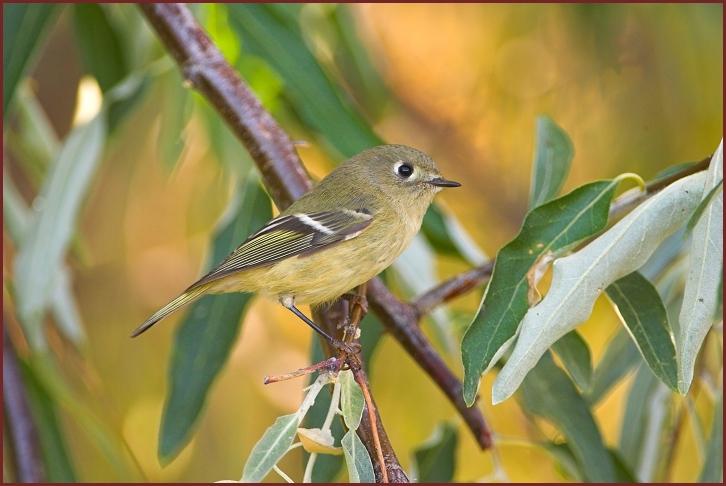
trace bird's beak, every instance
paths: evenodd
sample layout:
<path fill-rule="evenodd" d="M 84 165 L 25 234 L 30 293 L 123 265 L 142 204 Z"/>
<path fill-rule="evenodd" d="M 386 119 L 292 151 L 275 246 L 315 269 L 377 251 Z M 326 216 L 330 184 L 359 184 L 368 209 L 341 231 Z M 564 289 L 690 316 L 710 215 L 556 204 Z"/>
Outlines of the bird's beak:
<path fill-rule="evenodd" d="M 448 180 L 441 177 L 436 177 L 426 182 L 432 185 L 439 187 L 460 187 L 461 185 L 459 182 Z"/>

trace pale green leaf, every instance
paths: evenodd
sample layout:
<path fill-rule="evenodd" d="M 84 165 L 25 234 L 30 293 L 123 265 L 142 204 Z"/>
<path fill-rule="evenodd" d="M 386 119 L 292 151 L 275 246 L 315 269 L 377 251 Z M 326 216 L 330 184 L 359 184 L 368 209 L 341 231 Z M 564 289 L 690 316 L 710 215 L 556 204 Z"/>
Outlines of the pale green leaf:
<path fill-rule="evenodd" d="M 562 250 L 604 228 L 607 222 L 609 207 L 617 184 L 617 180 L 605 180 L 587 184 L 555 200 L 538 207 L 529 212 L 517 237 L 499 251 L 490 281 L 477 313 L 466 332 L 462 344 L 462 355 L 464 367 L 464 396 L 467 404 L 471 405 L 476 395 L 481 374 L 492 367 L 504 348 L 515 336 L 520 322 L 529 309 L 528 294 L 528 273 L 536 261 L 545 254 Z"/>
<path fill-rule="evenodd" d="M 372 463 L 367 450 L 354 430 L 349 430 L 344 436 L 341 442 L 343 449 L 350 482 L 355 483 L 372 483 L 376 482 Z"/>
<path fill-rule="evenodd" d="M 679 320 L 680 331 L 677 346 L 679 361 L 678 386 L 680 392 L 685 394 L 690 387 L 693 377 L 695 363 L 701 345 L 713 322 L 714 313 L 717 306 L 719 285 L 722 274 L 723 260 L 723 191 L 720 191 L 713 199 L 693 228 L 690 252 L 689 268 Z M 723 179 L 723 140 L 712 158 L 702 193 L 706 194 Z"/>
<path fill-rule="evenodd" d="M 550 346 L 565 334 L 587 319 L 597 298 L 605 288 L 618 279 L 636 270 L 645 263 L 661 242 L 686 222 L 689 215 L 700 201 L 706 174 L 699 173 L 677 181 L 644 202 L 611 228 L 578 252 L 555 261 L 551 287 L 542 301 L 528 311 L 522 322 L 520 335 L 511 356 L 497 377 L 493 386 L 492 401 L 497 404 L 509 397 L 518 387 L 526 375 Z"/>
<path fill-rule="evenodd" d="M 437 426 L 432 435 L 424 444 L 414 449 L 412 466 L 417 483 L 445 483 L 452 482 L 454 476 L 456 463 L 456 456 L 458 445 L 458 433 L 456 427 L 449 423 L 442 423 Z"/>
<path fill-rule="evenodd" d="M 529 202 L 529 207 L 533 208 L 539 206 L 557 196 L 567 177 L 574 154 L 574 147 L 566 132 L 547 116 L 538 116 L 536 123 L 536 141 L 533 166 L 532 167 L 532 179 Z"/>
<path fill-rule="evenodd" d="M 616 307 L 619 317 L 634 340 L 645 361 L 655 374 L 659 378 L 671 389 L 677 390 L 677 368 L 675 346 L 670 331 L 666 309 L 655 287 L 644 277 L 636 271 L 617 280 L 606 289 L 607 294 Z"/>
<path fill-rule="evenodd" d="M 292 444 L 296 434 L 300 418 L 297 412 L 289 415 L 279 416 L 272 425 L 268 428 L 252 450 L 245 464 L 241 481 L 246 482 L 259 482 L 263 480 L 276 464 L 286 453 Z"/>
<path fill-rule="evenodd" d="M 230 294 L 206 296 L 193 304 L 176 331 L 169 371 L 170 385 L 162 417 L 158 453 L 162 462 L 167 462 L 175 456 L 189 440 L 212 384 L 227 360 L 241 328 L 242 317 L 252 298 L 250 294 L 234 293 Z M 260 187 L 258 178 L 250 174 L 230 205 L 213 238 L 213 250 L 208 266 L 219 262 L 231 252 L 248 235 L 260 228 L 271 216 L 271 204 L 264 190 Z"/>
<path fill-rule="evenodd" d="M 24 238 L 25 244 L 21 247 L 17 257 L 15 270 L 18 301 L 18 311 L 33 346 L 45 346 L 42 334 L 42 317 L 51 297 L 56 276 L 62 267 L 64 255 L 74 233 L 81 205 L 101 157 L 106 135 L 105 116 L 102 112 L 87 124 L 74 128 L 68 137 L 53 164 L 34 205 L 36 212 Z"/>
<path fill-rule="evenodd" d="M 592 375 L 592 366 L 590 350 L 586 342 L 577 331 L 570 331 L 561 338 L 553 345 L 552 349 L 560 358 L 565 368 L 575 384 L 583 391 L 588 391 L 590 387 Z"/>
<path fill-rule="evenodd" d="M 348 370 L 344 370 L 339 373 L 339 378 L 341 385 L 341 408 L 346 426 L 350 430 L 354 431 L 358 429 L 364 408 L 364 400 L 362 392 L 358 384 L 355 380 L 352 371 Z"/>

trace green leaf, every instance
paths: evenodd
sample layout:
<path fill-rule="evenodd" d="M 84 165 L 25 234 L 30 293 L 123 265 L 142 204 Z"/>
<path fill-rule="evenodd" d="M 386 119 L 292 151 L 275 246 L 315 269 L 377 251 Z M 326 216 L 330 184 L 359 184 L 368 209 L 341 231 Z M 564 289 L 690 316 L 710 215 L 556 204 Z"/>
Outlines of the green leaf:
<path fill-rule="evenodd" d="M 688 231 L 692 231 L 696 224 L 699 220 L 706 208 L 710 205 L 712 201 L 723 189 L 723 178 L 716 183 L 716 184 L 704 197 L 703 199 L 692 215 L 688 222 L 687 227 Z"/>
<path fill-rule="evenodd" d="M 657 376 L 671 389 L 677 390 L 677 369 L 675 345 L 671 336 L 667 312 L 658 292 L 651 282 L 636 271 L 621 278 L 606 288 L 607 294 L 616 307 L 619 317 L 630 333 L 646 362 Z"/>
<path fill-rule="evenodd" d="M 648 366 L 640 366 L 628 391 L 620 432 L 619 443 L 619 449 L 627 465 L 634 470 L 639 470 L 643 461 L 646 447 L 649 419 L 654 412 L 653 407 L 659 407 L 657 399 L 664 388 Z"/>
<path fill-rule="evenodd" d="M 529 308 L 528 297 L 528 273 L 536 261 L 545 254 L 557 252 L 591 235 L 605 227 L 607 222 L 609 207 L 617 184 L 617 180 L 605 180 L 584 185 L 557 199 L 534 209 L 528 213 L 518 236 L 499 251 L 488 287 L 477 313 L 464 336 L 462 344 L 462 355 L 464 366 L 464 396 L 467 404 L 471 405 L 476 395 L 481 374 L 493 366 L 503 347 L 514 338 L 519 324 Z"/>
<path fill-rule="evenodd" d="M 83 62 L 88 70 L 96 79 L 102 91 L 105 92 L 112 88 L 128 74 L 128 64 L 124 53 L 123 42 L 111 21 L 104 5 L 85 3 L 73 5 L 73 17 L 77 42 Z"/>
<path fill-rule="evenodd" d="M 699 478 L 699 482 L 704 483 L 711 482 L 715 483 L 722 482 L 723 474 L 723 394 L 719 392 L 717 402 L 714 408 L 713 418 L 711 431 L 706 452 L 706 456 Z"/>
<path fill-rule="evenodd" d="M 246 482 L 261 482 L 273 467 L 286 453 L 292 444 L 295 437 L 300 418 L 298 413 L 294 413 L 287 415 L 278 417 L 275 421 L 273 425 L 268 428 L 252 450 L 245 465 L 241 481 Z"/>
<path fill-rule="evenodd" d="M 611 339 L 606 348 L 604 355 L 594 370 L 591 383 L 591 387 L 586 397 L 591 405 L 596 405 L 612 388 L 621 378 L 629 373 L 642 360 L 637 348 L 626 331 L 622 329 Z"/>
<path fill-rule="evenodd" d="M 240 329 L 242 316 L 252 297 L 250 294 L 207 295 L 192 305 L 176 333 L 169 371 L 170 386 L 163 413 L 159 439 L 159 457 L 162 462 L 167 462 L 174 458 L 190 439 L 191 433 L 213 382 L 228 358 Z M 231 252 L 245 237 L 261 227 L 271 218 L 271 207 L 269 199 L 256 178 L 250 175 L 233 203 L 227 216 L 233 216 L 230 220 L 222 222 L 213 239 L 213 249 L 210 265 L 219 262 Z"/>
<path fill-rule="evenodd" d="M 3 5 L 3 119 L 7 115 L 9 104 L 13 97 L 17 86 L 32 62 L 35 53 L 39 45 L 44 39 L 59 9 L 58 5 L 50 4 L 31 4 L 10 3 Z"/>
<path fill-rule="evenodd" d="M 348 370 L 344 370 L 339 373 L 339 378 L 341 385 L 341 408 L 346 426 L 350 430 L 356 431 L 359 426 L 364 408 L 364 401 L 363 394 L 359 386 L 355 380 L 352 371 Z"/>
<path fill-rule="evenodd" d="M 106 135 L 105 117 L 102 112 L 87 124 L 74 128 L 68 137 L 53 164 L 36 201 L 38 210 L 24 238 L 25 243 L 20 250 L 16 260 L 15 272 L 19 314 L 32 346 L 43 348 L 44 344 L 42 332 L 42 317 L 50 300 L 56 276 L 61 270 L 66 250 L 74 233 L 81 205 L 101 157 Z"/>
<path fill-rule="evenodd" d="M 425 214 L 421 230 L 427 241 L 440 253 L 454 255 L 473 265 L 479 265 L 486 261 L 486 255 L 463 229 L 457 219 L 448 214 L 439 205 L 431 205 Z"/>
<path fill-rule="evenodd" d="M 163 90 L 161 96 L 160 129 L 158 139 L 158 148 L 159 156 L 165 168 L 170 171 L 177 165 L 186 143 L 185 129 L 191 116 L 193 105 L 190 90 L 184 86 L 181 76 L 177 70 L 170 70 L 161 80 L 160 84 Z"/>
<path fill-rule="evenodd" d="M 681 393 L 686 394 L 692 382 L 696 359 L 702 344 L 713 322 L 714 312 L 717 306 L 718 298 L 717 291 L 720 285 L 723 269 L 723 190 L 714 197 L 712 202 L 698 220 L 693 229 L 689 265 L 682 306 L 679 316 L 679 334 L 676 342 L 679 361 L 678 388 Z M 712 158 L 703 190 L 704 196 L 723 179 L 723 141 L 722 141 Z"/>
<path fill-rule="evenodd" d="M 532 180 L 529 207 L 534 208 L 556 197 L 566 180 L 574 153 L 574 147 L 566 132 L 547 116 L 538 116 L 536 123 L 536 142 L 532 172 Z"/>
<path fill-rule="evenodd" d="M 558 340 L 551 348 L 558 355 L 573 381 L 581 390 L 585 391 L 589 390 L 591 384 L 592 370 L 591 356 L 589 348 L 587 344 L 580 334 L 576 331 L 571 331 Z"/>
<path fill-rule="evenodd" d="M 412 466 L 415 472 L 414 476 L 419 483 L 447 483 L 453 481 L 456 462 L 456 454 L 458 446 L 458 433 L 456 427 L 449 423 L 441 423 L 434 431 L 433 435 L 422 445 L 414 449 Z"/>
<path fill-rule="evenodd" d="M 599 482 L 611 482 L 615 480 L 615 472 L 611 457 L 603 442 L 601 435 L 587 403 L 578 392 L 564 371 L 557 367 L 552 359 L 551 355 L 546 353 L 523 382 L 521 398 L 524 406 L 528 412 L 541 417 L 553 423 L 565 437 L 576 459 L 582 466 L 582 470 L 588 481 Z"/>
<path fill-rule="evenodd" d="M 581 469 L 581 467 L 568 444 L 565 442 L 558 443 L 549 441 L 539 444 L 557 461 L 558 471 L 566 479 L 572 479 L 578 481 L 583 481 L 584 474 Z"/>
<path fill-rule="evenodd" d="M 251 53 L 265 59 L 285 82 L 285 93 L 295 111 L 308 127 L 323 135 L 328 143 L 346 158 L 372 146 L 379 145 L 381 141 L 328 76 L 306 44 L 297 23 L 299 7 L 290 5 L 228 4 L 230 23 L 241 39 L 243 51 Z"/>
<path fill-rule="evenodd" d="M 700 201 L 706 174 L 698 173 L 675 182 L 640 205 L 606 232 L 577 252 L 554 262 L 552 284 L 545 298 L 537 305 L 529 310 L 522 321 L 520 334 L 513 352 L 493 383 L 492 401 L 499 404 L 514 392 L 528 372 L 553 343 L 589 317 L 596 299 L 604 289 L 617 280 L 636 270 L 645 263 L 662 241 L 684 224 L 690 213 Z"/>
<path fill-rule="evenodd" d="M 49 394 L 33 371 L 32 367 L 28 366 L 26 362 L 21 362 L 24 383 L 25 383 L 28 400 L 38 434 L 41 448 L 45 475 L 45 479 L 51 482 L 76 482 L 76 476 L 72 462 L 57 413 L 57 407 L 53 397 Z"/>
<path fill-rule="evenodd" d="M 356 483 L 376 483 L 375 476 L 371 460 L 365 447 L 354 430 L 349 430 L 344 436 L 341 442 L 349 477 L 349 482 Z"/>

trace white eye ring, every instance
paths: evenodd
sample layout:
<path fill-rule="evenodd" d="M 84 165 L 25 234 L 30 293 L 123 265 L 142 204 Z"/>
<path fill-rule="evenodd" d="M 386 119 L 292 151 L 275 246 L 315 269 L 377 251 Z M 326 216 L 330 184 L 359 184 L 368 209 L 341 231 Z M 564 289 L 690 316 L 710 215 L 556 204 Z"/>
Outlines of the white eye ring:
<path fill-rule="evenodd" d="M 404 162 L 399 160 L 394 164 L 393 168 L 394 174 L 404 179 L 409 179 L 414 174 L 415 170 L 413 166 L 409 163 Z"/>

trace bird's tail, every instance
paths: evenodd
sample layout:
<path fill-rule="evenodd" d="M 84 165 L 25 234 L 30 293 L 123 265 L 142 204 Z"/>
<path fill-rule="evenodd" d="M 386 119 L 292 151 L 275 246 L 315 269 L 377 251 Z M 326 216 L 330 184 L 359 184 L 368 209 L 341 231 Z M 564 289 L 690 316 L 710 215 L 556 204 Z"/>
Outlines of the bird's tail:
<path fill-rule="evenodd" d="M 203 284 L 202 286 L 191 288 L 176 298 L 152 315 L 143 323 L 132 332 L 131 337 L 135 337 L 143 333 L 159 321 L 186 304 L 190 303 L 200 297 L 208 289 Z"/>

